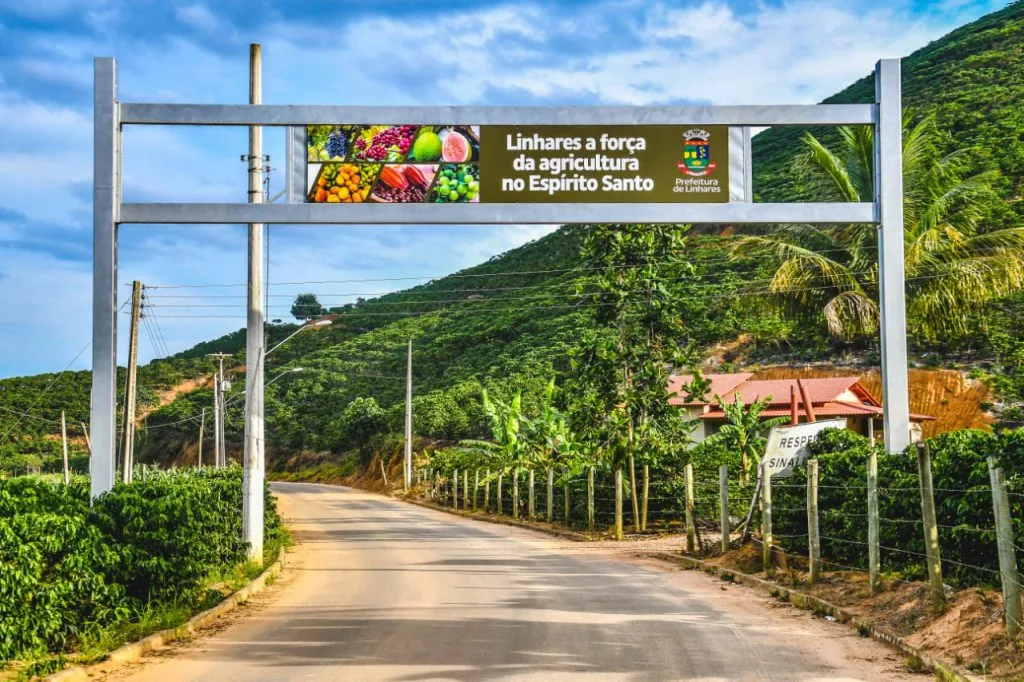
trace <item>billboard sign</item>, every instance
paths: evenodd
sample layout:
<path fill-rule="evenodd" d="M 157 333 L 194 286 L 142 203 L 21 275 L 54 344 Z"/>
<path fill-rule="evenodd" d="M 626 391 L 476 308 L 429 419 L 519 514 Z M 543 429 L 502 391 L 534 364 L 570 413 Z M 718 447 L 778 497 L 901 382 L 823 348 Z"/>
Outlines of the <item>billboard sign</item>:
<path fill-rule="evenodd" d="M 412 125 L 337 125 L 306 126 L 306 202 L 324 203 L 727 203 L 729 199 L 729 126 L 647 125 L 434 126 Z"/>

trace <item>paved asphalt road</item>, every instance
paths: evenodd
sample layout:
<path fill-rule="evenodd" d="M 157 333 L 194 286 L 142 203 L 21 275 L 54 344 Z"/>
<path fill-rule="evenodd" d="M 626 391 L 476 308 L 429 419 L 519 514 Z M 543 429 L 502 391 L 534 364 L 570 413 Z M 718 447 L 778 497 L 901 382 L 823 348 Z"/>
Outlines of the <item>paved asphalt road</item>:
<path fill-rule="evenodd" d="M 282 508 L 300 542 L 284 580 L 219 631 L 115 672 L 110 678 L 152 681 L 401 680 L 587 679 L 600 680 L 922 680 L 899 671 L 899 656 L 849 629 L 776 604 L 746 588 L 730 586 L 691 571 L 680 571 L 654 561 L 623 558 L 590 546 L 577 545 L 518 529 L 468 520 L 351 489 L 311 484 L 274 484 Z"/>

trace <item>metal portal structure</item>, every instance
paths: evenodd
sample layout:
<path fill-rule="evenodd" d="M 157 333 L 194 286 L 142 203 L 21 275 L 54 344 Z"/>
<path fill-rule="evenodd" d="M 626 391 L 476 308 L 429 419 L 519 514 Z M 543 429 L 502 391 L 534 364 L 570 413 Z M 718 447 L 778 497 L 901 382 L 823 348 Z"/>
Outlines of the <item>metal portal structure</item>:
<path fill-rule="evenodd" d="M 875 67 L 876 96 L 874 103 L 764 106 L 548 107 L 413 107 L 165 104 L 119 102 L 116 60 L 104 57 L 95 59 L 93 351 L 91 493 L 95 497 L 114 487 L 116 435 L 117 234 L 120 224 L 291 224 L 295 225 L 649 223 L 786 224 L 867 223 L 879 225 L 879 267 L 885 447 L 890 454 L 903 451 L 910 443 L 904 276 L 901 77 L 899 60 L 880 60 Z M 307 124 L 335 122 L 367 125 L 416 123 L 422 125 L 728 125 L 741 137 L 741 166 L 734 165 L 729 203 L 710 204 L 541 203 L 389 204 L 351 204 L 343 207 L 304 202 L 305 167 L 295 161 L 294 144 L 302 140 Z M 287 203 L 124 203 L 121 198 L 122 129 L 130 125 L 267 126 L 291 128 L 288 139 Z M 875 133 L 875 176 L 873 201 L 857 203 L 754 203 L 751 191 L 750 127 L 871 125 Z"/>

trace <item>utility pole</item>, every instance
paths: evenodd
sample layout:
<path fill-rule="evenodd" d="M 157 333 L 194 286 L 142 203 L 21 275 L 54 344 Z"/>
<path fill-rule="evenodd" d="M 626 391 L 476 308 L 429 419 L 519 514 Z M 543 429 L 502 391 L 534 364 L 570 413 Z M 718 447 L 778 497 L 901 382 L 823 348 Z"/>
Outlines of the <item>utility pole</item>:
<path fill-rule="evenodd" d="M 61 415 L 61 430 L 63 454 L 63 473 L 65 486 L 70 483 L 69 461 L 67 436 L 65 411 L 62 410 Z"/>
<path fill-rule="evenodd" d="M 405 485 L 406 489 L 411 488 L 412 470 L 412 339 L 408 339 L 407 366 L 406 389 L 405 422 Z"/>
<path fill-rule="evenodd" d="M 138 331 L 141 307 L 141 282 L 137 280 L 132 283 L 132 302 L 128 361 L 122 433 L 122 481 L 129 484 L 132 479 L 134 435 L 135 433 L 136 384 L 138 351 Z"/>
<path fill-rule="evenodd" d="M 223 353 L 214 353 L 207 356 L 218 359 L 219 365 L 217 375 L 215 376 L 214 405 L 215 432 L 214 436 L 215 446 L 215 455 L 214 468 L 220 468 L 226 466 L 226 452 L 225 429 L 226 424 L 224 364 L 224 359 L 230 355 Z"/>
<path fill-rule="evenodd" d="M 243 464 L 243 541 L 247 543 L 249 560 L 261 566 L 263 557 L 264 471 L 263 361 L 264 357 L 263 240 L 263 224 L 250 224 L 248 234 L 247 338 L 245 436 Z M 248 199 L 250 204 L 263 204 L 262 174 L 262 130 L 261 126 L 249 126 L 249 150 Z M 250 44 L 249 105 L 260 105 L 262 101 L 261 75 L 262 65 L 260 44 Z"/>
<path fill-rule="evenodd" d="M 202 467 L 202 454 L 205 420 L 205 414 L 206 408 L 202 408 L 201 415 L 201 420 L 199 432 L 197 460 L 197 467 L 201 469 Z"/>

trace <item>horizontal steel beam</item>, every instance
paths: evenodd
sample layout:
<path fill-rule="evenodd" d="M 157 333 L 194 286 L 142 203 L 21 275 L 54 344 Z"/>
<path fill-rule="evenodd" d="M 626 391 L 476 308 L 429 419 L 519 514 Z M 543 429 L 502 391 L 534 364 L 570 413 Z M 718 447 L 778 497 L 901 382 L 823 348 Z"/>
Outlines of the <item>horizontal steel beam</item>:
<path fill-rule="evenodd" d="M 596 223 L 874 223 L 878 220 L 873 203 L 731 203 L 709 204 L 500 204 L 478 203 L 456 204 L 315 204 L 125 203 L 121 205 L 120 224 L 241 224 L 245 223 L 338 225 L 349 224 L 539 224 Z"/>
<path fill-rule="evenodd" d="M 685 125 L 788 126 L 873 124 L 876 120 L 877 104 L 865 104 L 738 106 L 568 107 L 431 107 L 280 105 L 224 105 L 123 103 L 120 108 L 122 124 L 184 125 L 279 126 L 319 124 L 523 125 Z"/>

